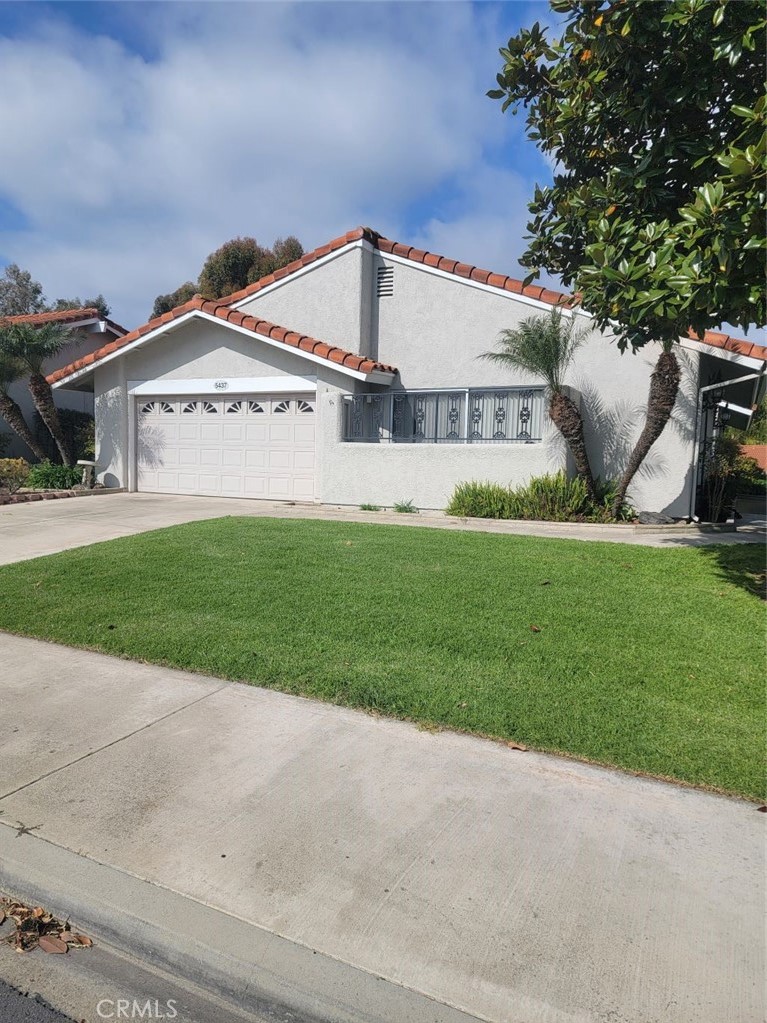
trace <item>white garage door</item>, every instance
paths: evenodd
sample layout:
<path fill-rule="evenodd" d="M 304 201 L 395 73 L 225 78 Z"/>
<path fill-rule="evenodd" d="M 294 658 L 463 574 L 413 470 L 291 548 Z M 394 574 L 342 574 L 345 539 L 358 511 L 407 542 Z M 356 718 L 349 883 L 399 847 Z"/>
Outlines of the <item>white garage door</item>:
<path fill-rule="evenodd" d="M 139 399 L 137 411 L 137 485 L 139 491 L 284 500 L 312 500 L 314 495 L 316 401 L 312 394 L 216 398 L 199 396 Z"/>

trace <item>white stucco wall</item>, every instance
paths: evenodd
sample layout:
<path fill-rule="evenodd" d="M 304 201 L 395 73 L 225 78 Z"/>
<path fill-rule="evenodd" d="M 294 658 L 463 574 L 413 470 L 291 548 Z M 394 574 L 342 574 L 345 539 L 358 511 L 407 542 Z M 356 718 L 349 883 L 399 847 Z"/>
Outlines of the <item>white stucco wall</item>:
<path fill-rule="evenodd" d="M 320 494 L 322 503 L 353 505 L 368 503 L 391 507 L 395 502 L 412 500 L 416 507 L 424 509 L 443 509 L 457 484 L 464 481 L 477 480 L 517 486 L 528 482 L 531 477 L 554 472 L 567 467 L 566 451 L 560 435 L 549 426 L 541 442 L 529 444 L 436 444 L 346 443 L 342 441 L 342 409 L 339 391 L 327 388 L 319 398 L 324 469 Z"/>
<path fill-rule="evenodd" d="M 373 319 L 374 339 L 379 358 L 398 367 L 404 389 L 455 387 L 511 386 L 533 382 L 530 377 L 478 358 L 495 347 L 500 330 L 517 326 L 526 317 L 549 314 L 549 310 L 535 307 L 496 290 L 478 288 L 452 275 L 443 278 L 414 265 L 391 261 L 377 254 L 372 265 L 391 265 L 394 270 L 394 296 L 376 299 L 377 312 Z M 580 394 L 590 456 L 595 474 L 604 478 L 618 475 L 642 427 L 651 373 L 661 349 L 652 344 L 635 355 L 619 352 L 610 334 L 595 333 L 579 351 L 567 376 L 567 383 Z M 639 510 L 662 511 L 671 515 L 686 516 L 689 506 L 698 355 L 677 350 L 683 369 L 682 389 L 672 419 L 629 489 L 633 504 Z M 578 320 L 588 326 L 591 320 L 580 314 Z"/>
<path fill-rule="evenodd" d="M 97 463 L 97 479 L 108 487 L 126 487 L 128 478 L 128 401 L 124 360 L 117 359 L 96 368 L 94 376 L 94 394 L 96 429 L 95 459 Z"/>
<path fill-rule="evenodd" d="M 180 327 L 127 354 L 120 360 L 125 364 L 126 378 L 130 380 L 301 375 L 314 374 L 317 365 L 297 355 L 286 346 L 268 346 L 252 336 L 209 321 L 191 320 Z"/>
<path fill-rule="evenodd" d="M 288 278 L 258 294 L 238 309 L 243 312 L 258 316 L 290 330 L 297 331 L 357 353 L 366 354 L 370 315 L 369 275 L 363 276 L 363 251 L 358 247 L 335 255 L 318 267 Z"/>

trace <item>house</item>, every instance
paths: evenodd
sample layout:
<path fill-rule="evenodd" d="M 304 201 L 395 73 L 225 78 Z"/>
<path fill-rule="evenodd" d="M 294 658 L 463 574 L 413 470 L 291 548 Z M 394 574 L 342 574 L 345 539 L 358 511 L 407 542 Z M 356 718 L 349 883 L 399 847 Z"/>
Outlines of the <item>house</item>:
<path fill-rule="evenodd" d="M 64 366 L 70 365 L 73 359 L 88 355 L 127 333 L 125 329 L 109 319 L 103 319 L 96 308 L 80 308 L 41 313 L 6 317 L 1 321 L 5 324 L 22 323 L 38 326 L 52 322 L 65 326 L 74 332 L 73 340 L 54 358 L 47 361 L 42 369 L 49 374 Z M 59 388 L 54 392 L 56 407 L 93 415 L 94 403 L 92 391 Z M 35 408 L 25 379 L 19 379 L 8 388 L 9 396 L 17 403 L 34 434 L 35 430 Z M 0 434 L 7 435 L 8 441 L 5 450 L 6 457 L 18 457 L 34 460 L 34 456 L 23 441 L 8 427 L 0 415 Z"/>
<path fill-rule="evenodd" d="M 355 229 L 225 299 L 209 301 L 198 296 L 156 319 L 85 354 L 49 375 L 56 390 L 95 396 L 98 475 L 107 486 L 143 491 L 354 505 L 412 500 L 420 508 L 444 508 L 457 482 L 472 479 L 516 483 L 568 466 L 566 447 L 548 419 L 541 382 L 478 358 L 494 347 L 499 331 L 559 305 L 588 323 L 588 314 L 570 309 L 568 296 L 385 239 L 368 228 Z M 629 490 L 634 507 L 682 517 L 692 512 L 701 450 L 728 415 L 736 426 L 748 419 L 764 378 L 767 349 L 714 332 L 701 339 L 687 338 L 680 341 L 683 381 L 675 414 Z M 578 354 L 567 380 L 581 404 L 594 471 L 603 477 L 617 475 L 641 427 L 657 348 L 621 355 L 609 335 L 596 332 Z"/>

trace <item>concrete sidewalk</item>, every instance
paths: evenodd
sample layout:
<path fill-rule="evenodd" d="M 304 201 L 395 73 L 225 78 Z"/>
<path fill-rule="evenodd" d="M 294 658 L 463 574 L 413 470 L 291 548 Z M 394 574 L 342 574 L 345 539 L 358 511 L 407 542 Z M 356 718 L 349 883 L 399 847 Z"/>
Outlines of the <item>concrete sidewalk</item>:
<path fill-rule="evenodd" d="M 431 1000 L 432 1016 L 391 1008 L 382 1020 L 455 1019 L 448 1007 L 497 1023 L 724 1023 L 761 1023 L 764 1017 L 764 817 L 753 805 L 449 733 L 430 734 L 409 725 L 268 691 L 0 634 L 0 786 L 0 876 L 68 879 L 102 906 L 103 919 L 129 920 L 142 898 L 134 886 L 149 883 L 157 898 L 175 900 L 162 917 L 199 969 L 237 932 L 234 950 L 253 949 L 252 982 L 258 982 L 260 948 L 274 971 L 291 958 L 267 943 L 284 941 L 309 956 L 317 972 L 309 987 L 319 992 L 331 969 L 355 968 L 348 1001 L 367 996 L 359 978 L 383 978 L 404 997 L 415 991 Z"/>
<path fill-rule="evenodd" d="M 415 526 L 452 530 L 626 543 L 657 547 L 701 546 L 749 542 L 764 543 L 767 536 L 764 523 L 743 525 L 737 532 L 706 533 L 687 527 L 667 527 L 665 532 L 653 531 L 653 527 L 510 521 L 453 518 L 438 512 L 399 514 L 392 512 L 365 512 L 358 509 L 309 504 L 295 505 L 265 501 L 132 493 L 120 493 L 92 499 L 41 502 L 0 507 L 0 564 L 24 560 L 77 547 L 187 522 L 230 516 L 270 517 Z"/>

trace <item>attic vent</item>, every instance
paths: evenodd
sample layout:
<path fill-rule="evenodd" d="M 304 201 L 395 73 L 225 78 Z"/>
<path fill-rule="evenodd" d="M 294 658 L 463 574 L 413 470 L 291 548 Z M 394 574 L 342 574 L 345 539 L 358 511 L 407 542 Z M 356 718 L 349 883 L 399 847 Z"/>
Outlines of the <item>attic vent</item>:
<path fill-rule="evenodd" d="M 380 266 L 377 271 L 377 294 L 379 298 L 387 296 L 393 296 L 394 290 L 394 280 L 393 275 L 394 271 L 394 267 Z"/>

